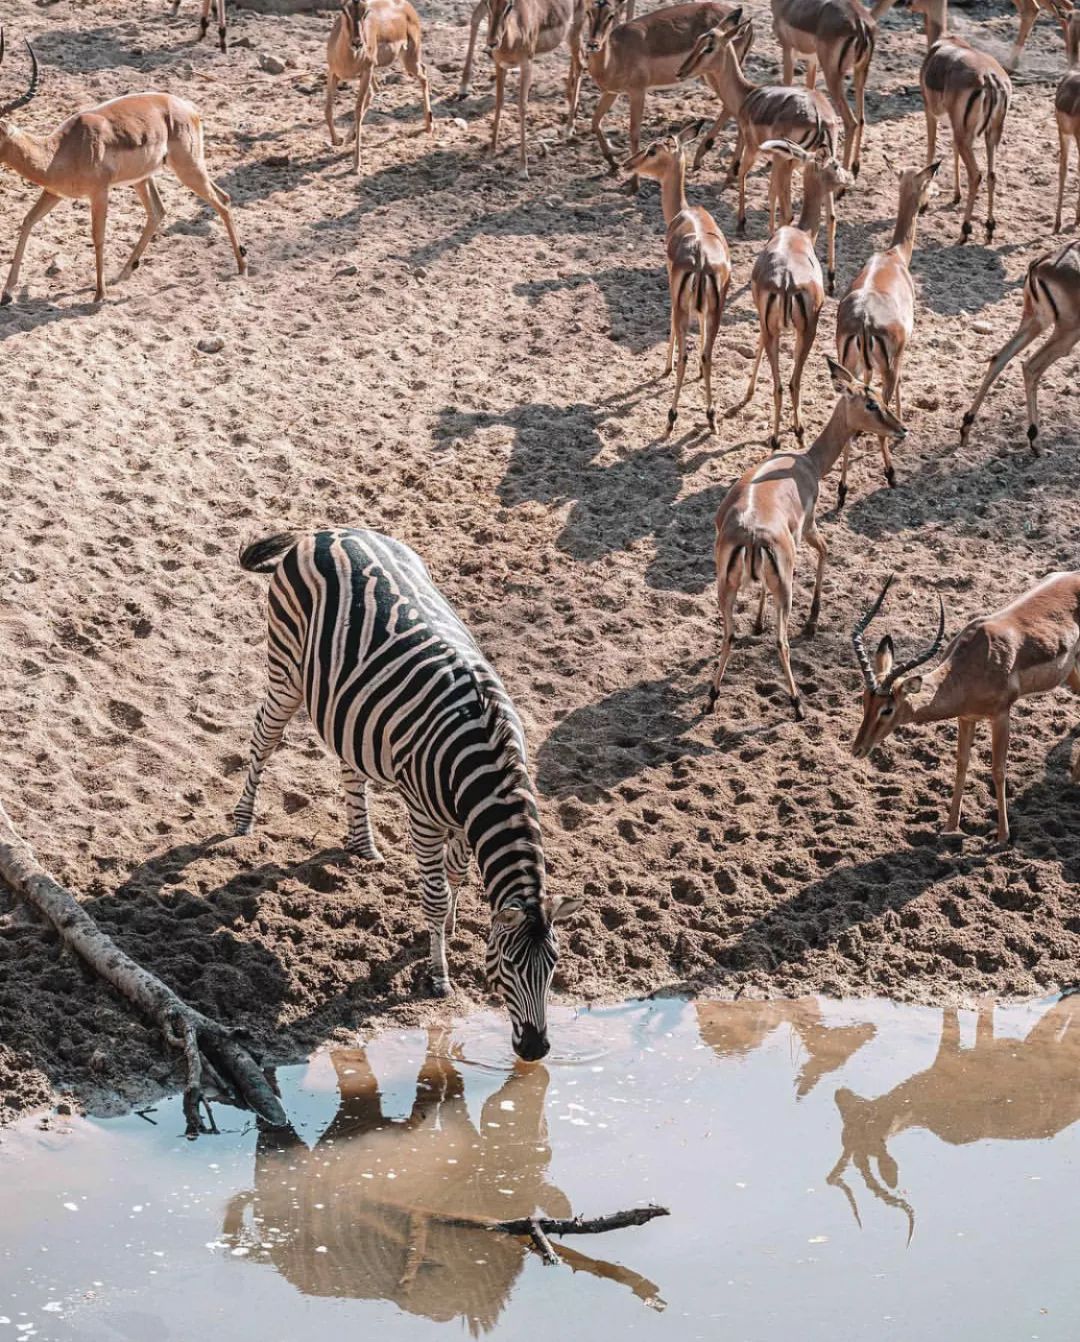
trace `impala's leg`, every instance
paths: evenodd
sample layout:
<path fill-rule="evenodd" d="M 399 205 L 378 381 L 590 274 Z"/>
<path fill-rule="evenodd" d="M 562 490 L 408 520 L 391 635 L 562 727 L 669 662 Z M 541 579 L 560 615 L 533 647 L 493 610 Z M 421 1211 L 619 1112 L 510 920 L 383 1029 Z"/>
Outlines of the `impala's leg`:
<path fill-rule="evenodd" d="M 682 297 L 683 281 L 685 276 L 672 276 L 671 298 L 677 348 L 675 379 L 672 404 L 668 413 L 667 426 L 662 439 L 667 440 L 673 431 L 678 416 L 678 405 L 688 360 L 689 314 L 686 303 Z M 693 283 L 691 278 L 686 284 Z"/>
<path fill-rule="evenodd" d="M 1080 183 L 1078 185 L 1077 205 L 1074 220 L 1074 227 L 1080 228 Z M 1078 167 L 1080 167 L 1080 129 L 1075 136 L 1078 162 Z"/>
<path fill-rule="evenodd" d="M 712 374 L 713 352 L 722 316 L 725 296 L 717 288 L 715 278 L 710 275 L 708 282 L 708 296 L 701 316 L 702 332 L 702 342 L 701 361 L 706 403 L 706 417 L 710 432 L 716 434 L 716 414 L 712 390 Z"/>
<path fill-rule="evenodd" d="M 780 427 L 782 411 L 782 385 L 779 358 L 781 333 L 779 329 L 774 332 L 770 331 L 766 340 L 766 351 L 773 381 L 774 411 L 770 446 L 775 452 L 780 447 Z"/>
<path fill-rule="evenodd" d="M 298 682 L 276 678 L 272 674 L 265 697 L 257 712 L 249 752 L 249 766 L 243 791 L 233 813 L 235 835 L 248 835 L 252 830 L 256 794 L 264 767 L 281 740 L 286 726 L 299 707 L 302 699 L 302 691 Z"/>
<path fill-rule="evenodd" d="M 1074 663 L 1072 669 L 1064 682 L 1073 693 L 1080 695 L 1080 664 Z M 1071 769 L 1071 777 L 1073 782 L 1080 782 L 1080 753 Z"/>
<path fill-rule="evenodd" d="M 612 151 L 609 143 L 602 129 L 602 121 L 618 98 L 618 93 L 603 92 L 597 102 L 592 119 L 591 128 L 600 145 L 601 151 L 608 163 L 612 173 L 617 172 L 617 161 Z"/>
<path fill-rule="evenodd" d="M 992 745 L 992 771 L 997 803 L 997 843 L 1002 844 L 1008 843 L 1010 834 L 1007 811 L 1006 782 L 1006 764 L 1010 733 L 1009 711 L 1008 710 L 991 721 Z"/>
<path fill-rule="evenodd" d="M 494 156 L 497 152 L 499 128 L 505 93 L 506 67 L 500 63 L 496 61 L 495 74 L 495 102 L 493 114 L 492 131 L 489 153 Z"/>
<path fill-rule="evenodd" d="M 1062 219 L 1064 192 L 1067 178 L 1069 162 L 1069 137 L 1059 130 L 1059 159 L 1058 192 L 1054 226 L 1054 234 L 1060 233 L 1062 228 Z"/>
<path fill-rule="evenodd" d="M 897 394 L 898 372 L 894 364 L 882 370 L 882 398 L 885 405 L 889 407 Z M 890 489 L 896 488 L 896 479 L 890 447 L 889 439 L 882 436 L 879 441 L 887 484 Z"/>
<path fill-rule="evenodd" d="M 694 157 L 693 164 L 694 170 L 698 169 L 706 154 L 711 150 L 720 131 L 731 117 L 723 100 L 720 88 L 714 76 L 703 73 L 702 77 L 716 95 L 721 104 L 720 112 L 700 141 Z"/>
<path fill-rule="evenodd" d="M 581 54 L 582 17 L 574 20 L 569 34 L 570 56 L 570 67 L 568 72 L 566 92 L 568 107 L 564 139 L 568 141 L 574 137 L 575 132 L 577 111 L 583 74 Z"/>
<path fill-rule="evenodd" d="M 735 608 L 744 567 L 747 562 L 745 549 L 741 555 L 722 555 L 717 551 L 717 593 L 721 622 L 721 646 L 710 687 L 706 711 L 712 711 L 717 701 L 719 690 L 731 653 L 733 641 Z M 723 572 L 719 566 L 721 559 L 728 563 L 727 569 Z"/>
<path fill-rule="evenodd" d="M 347 834 L 344 845 L 348 852 L 366 861 L 383 862 L 383 857 L 377 846 L 371 827 L 368 806 L 368 785 L 366 779 L 352 766 L 342 761 L 342 775 L 346 802 Z"/>
<path fill-rule="evenodd" d="M 362 125 L 373 96 L 374 66 L 372 62 L 366 60 L 357 77 L 354 121 L 353 166 L 354 172 L 359 174 L 361 166 L 361 149 Z"/>
<path fill-rule="evenodd" d="M 95 304 L 104 301 L 106 294 L 104 275 L 104 249 L 108 209 L 108 189 L 90 198 L 90 204 L 92 236 L 95 254 L 96 281 Z"/>
<path fill-rule="evenodd" d="M 677 339 L 676 305 L 672 302 L 670 308 L 669 339 L 667 353 L 666 366 L 664 372 L 665 378 L 671 374 L 674 364 L 674 355 Z"/>
<path fill-rule="evenodd" d="M 334 119 L 334 107 L 339 80 L 336 74 L 331 70 L 328 71 L 325 104 L 325 118 L 328 126 L 331 144 L 337 147 L 341 142 L 341 137 L 337 131 Z"/>
<path fill-rule="evenodd" d="M 426 818 L 410 814 L 410 836 L 421 874 L 423 912 L 428 926 L 430 940 L 431 984 L 433 995 L 441 997 L 449 995 L 451 987 L 447 961 L 445 939 L 452 901 L 444 859 L 447 837 L 446 831 L 432 825 Z"/>
<path fill-rule="evenodd" d="M 817 530 L 813 510 L 808 515 L 803 534 L 807 544 L 817 551 L 818 558 L 817 567 L 810 611 L 803 632 L 808 637 L 815 635 L 817 630 L 820 610 L 821 592 L 828 551 L 826 542 Z"/>
<path fill-rule="evenodd" d="M 977 719 L 961 718 L 958 721 L 958 740 L 954 786 L 946 828 L 947 833 L 958 831 L 962 805 L 962 797 L 977 723 Z"/>
<path fill-rule="evenodd" d="M 219 46 L 222 53 L 227 52 L 226 0 L 217 0 L 217 12 L 218 24 Z"/>
<path fill-rule="evenodd" d="M 757 150 L 747 145 L 738 166 L 738 179 L 739 197 L 736 233 L 740 237 L 745 237 L 746 231 L 746 180 L 757 159 Z"/>
<path fill-rule="evenodd" d="M 747 390 L 742 400 L 725 412 L 725 418 L 732 418 L 748 404 L 754 395 L 760 366 L 765 347 L 766 339 L 764 325 L 762 324 L 759 334 L 758 343 L 748 381 Z"/>
<path fill-rule="evenodd" d="M 774 576 L 776 587 L 773 592 L 776 609 L 777 631 L 777 649 L 782 670 L 787 683 L 795 719 L 800 722 L 804 716 L 797 687 L 791 669 L 788 633 L 792 604 L 792 566 L 787 554 L 777 555 L 780 565 L 780 572 Z M 771 572 L 768 559 L 763 558 L 762 562 L 766 572 Z"/>
<path fill-rule="evenodd" d="M 429 135 L 433 134 L 433 118 L 431 109 L 429 79 L 423 62 L 419 37 L 408 43 L 403 54 L 403 64 L 407 73 L 418 81 L 421 88 L 424 111 L 424 126 Z"/>
<path fill-rule="evenodd" d="M 202 4 L 200 22 L 200 32 L 199 41 L 205 39 L 209 27 L 210 17 L 211 0 L 202 0 Z"/>
<path fill-rule="evenodd" d="M 752 631 L 755 635 L 759 635 L 763 633 L 765 625 L 765 612 L 768 595 L 768 589 L 763 581 L 760 585 L 758 600 L 758 604 Z"/>
<path fill-rule="evenodd" d="M 466 99 L 469 93 L 473 61 L 480 26 L 487 13 L 487 0 L 480 0 L 473 9 L 470 21 L 470 32 L 468 46 L 460 84 L 456 99 L 461 100 Z"/>
<path fill-rule="evenodd" d="M 812 91 L 816 85 L 817 71 L 817 60 L 815 56 L 811 56 L 806 59 L 805 76 L 806 87 Z"/>
<path fill-rule="evenodd" d="M 640 130 L 643 118 L 645 103 L 645 89 L 636 89 L 629 94 L 629 138 L 631 154 L 636 155 L 640 149 Z"/>
<path fill-rule="evenodd" d="M 160 195 L 152 179 L 148 179 L 144 182 L 135 184 L 134 188 L 143 205 L 147 215 L 147 222 L 139 239 L 128 261 L 118 277 L 118 281 L 126 280 L 139 265 L 141 257 L 157 232 L 165 216 L 166 211 Z"/>
<path fill-rule="evenodd" d="M 991 124 L 985 136 L 985 140 L 987 171 L 987 187 L 988 195 L 987 216 L 985 221 L 986 239 L 987 244 L 991 244 L 996 226 L 996 221 L 994 213 L 996 182 L 995 159 L 997 146 L 1000 135 L 1001 128 Z"/>
<path fill-rule="evenodd" d="M 459 890 L 467 875 L 470 859 L 470 850 L 463 835 L 451 835 L 447 842 L 444 858 L 451 891 L 451 904 L 446 926 L 447 936 L 452 936 L 456 929 L 456 918 Z"/>
<path fill-rule="evenodd" d="M 934 156 L 936 149 L 937 127 L 937 116 L 931 112 L 927 104 L 924 90 L 924 109 L 927 132 L 927 150 L 925 164 L 927 166 L 934 161 Z"/>
<path fill-rule="evenodd" d="M 961 430 L 961 445 L 966 443 L 978 411 L 990 388 L 1011 360 L 1039 336 L 1043 328 L 1034 312 L 1028 310 L 1025 302 L 1025 311 L 1020 326 L 1014 335 L 991 360 L 989 368 L 969 409 L 964 415 Z"/>
<path fill-rule="evenodd" d="M 804 366 L 815 339 L 819 313 L 808 313 L 804 311 L 802 324 L 796 324 L 793 368 L 789 388 L 792 402 L 793 424 L 796 437 L 801 444 L 804 438 L 804 431 L 801 419 L 801 382 Z M 800 303 L 801 295 L 797 295 L 795 301 Z"/>
<path fill-rule="evenodd" d="M 229 195 L 210 179 L 201 153 L 193 154 L 190 147 L 175 138 L 170 144 L 166 162 L 181 182 L 212 207 L 221 218 L 234 251 L 239 273 L 243 276 L 247 269 L 245 248 L 240 243 L 231 212 Z"/>
<path fill-rule="evenodd" d="M 856 66 L 853 72 L 853 90 L 855 105 L 856 131 L 851 170 L 856 178 L 859 174 L 861 163 L 861 148 L 865 125 L 865 89 L 869 71 L 870 62 L 868 57 L 866 61 Z"/>
<path fill-rule="evenodd" d="M 1038 433 L 1037 387 L 1039 381 L 1050 365 L 1070 352 L 1080 339 L 1080 328 L 1063 330 L 1056 325 L 1052 337 L 1024 363 L 1023 368 L 1029 422 L 1027 436 L 1033 452 L 1038 452 L 1036 441 Z"/>
<path fill-rule="evenodd" d="M 13 292 L 17 283 L 26 246 L 31 232 L 37 222 L 53 210 L 62 201 L 60 197 L 44 191 L 25 216 L 3 292 L 0 296 L 0 306 L 11 303 L 13 299 Z"/>
<path fill-rule="evenodd" d="M 522 177 L 528 178 L 527 142 L 527 105 L 532 79 L 532 60 L 525 59 L 520 66 L 518 97 L 519 131 L 519 158 Z"/>
<path fill-rule="evenodd" d="M 959 204 L 962 198 L 960 167 L 960 158 L 959 143 L 954 135 L 952 143 L 953 149 L 954 191 L 951 203 L 955 206 Z"/>
<path fill-rule="evenodd" d="M 973 147 L 970 141 L 958 138 L 959 152 L 967 173 L 967 197 L 961 229 L 960 239 L 963 244 L 968 240 L 972 231 L 972 219 L 975 203 L 982 179 L 982 175 L 977 163 Z M 958 136 L 957 128 L 954 124 L 953 130 L 954 136 Z"/>
<path fill-rule="evenodd" d="M 794 81 L 794 69 L 795 63 L 794 48 L 788 45 L 781 45 L 782 57 L 783 83 L 786 87 L 792 85 Z"/>
<path fill-rule="evenodd" d="M 1011 70 L 1015 69 L 1019 62 L 1020 57 L 1039 14 L 1039 6 L 1036 0 L 1017 0 L 1020 13 L 1018 34 L 1008 60 L 1007 68 Z"/>
<path fill-rule="evenodd" d="M 830 62 L 829 66 L 823 67 L 826 87 L 835 106 L 839 109 L 844 129 L 843 167 L 851 170 L 857 143 L 856 139 L 858 122 L 847 100 L 843 70 Z"/>
<path fill-rule="evenodd" d="M 837 492 L 837 510 L 844 507 L 848 491 L 847 479 L 849 466 L 851 440 L 844 447 L 841 460 L 841 472 Z"/>
<path fill-rule="evenodd" d="M 834 197 L 832 192 L 827 192 L 825 200 L 827 249 L 827 293 L 832 297 L 835 292 L 835 252 L 837 223 Z"/>

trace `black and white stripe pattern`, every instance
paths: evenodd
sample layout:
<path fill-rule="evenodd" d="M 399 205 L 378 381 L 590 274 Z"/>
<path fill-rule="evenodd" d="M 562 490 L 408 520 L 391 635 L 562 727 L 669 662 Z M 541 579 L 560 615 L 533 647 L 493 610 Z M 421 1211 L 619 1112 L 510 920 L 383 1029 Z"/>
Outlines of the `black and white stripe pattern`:
<path fill-rule="evenodd" d="M 523 730 L 507 693 L 460 620 L 433 584 L 422 561 L 407 546 L 374 532 L 352 529 L 270 537 L 249 546 L 239 558 L 244 570 L 273 574 L 269 592 L 269 688 L 255 720 L 247 779 L 234 815 L 237 834 L 251 832 L 258 781 L 289 720 L 303 702 L 321 739 L 341 760 L 346 795 L 349 851 L 367 860 L 379 860 L 368 814 L 367 781 L 396 786 L 408 807 L 411 841 L 420 866 L 424 912 L 430 930 L 433 988 L 439 996 L 451 990 L 444 942 L 455 921 L 457 888 L 475 856 L 492 911 L 486 963 L 490 983 L 509 1006 L 515 1052 L 531 1061 L 547 1053 L 546 998 L 558 954 L 553 924 L 578 908 L 578 901 L 546 895 L 543 850 L 535 799 L 527 773 Z"/>

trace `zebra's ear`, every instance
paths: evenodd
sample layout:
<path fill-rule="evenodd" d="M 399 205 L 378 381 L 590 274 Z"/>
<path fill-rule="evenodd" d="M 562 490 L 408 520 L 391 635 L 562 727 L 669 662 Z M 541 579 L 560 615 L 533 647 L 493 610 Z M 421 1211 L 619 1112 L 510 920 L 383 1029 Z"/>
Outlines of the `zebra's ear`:
<path fill-rule="evenodd" d="M 558 897 L 550 900 L 549 915 L 549 920 L 552 924 L 569 919 L 582 910 L 585 905 L 584 899 L 579 897 Z"/>
<path fill-rule="evenodd" d="M 493 925 L 509 931 L 522 925 L 527 916 L 526 911 L 519 905 L 509 904 L 493 914 L 492 921 Z"/>

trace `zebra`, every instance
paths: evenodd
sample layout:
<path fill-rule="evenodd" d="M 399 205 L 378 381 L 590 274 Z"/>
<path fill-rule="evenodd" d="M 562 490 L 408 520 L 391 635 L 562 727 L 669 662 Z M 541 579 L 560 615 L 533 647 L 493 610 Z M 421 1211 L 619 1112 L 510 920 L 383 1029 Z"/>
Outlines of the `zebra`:
<path fill-rule="evenodd" d="M 368 781 L 395 786 L 406 804 L 411 843 L 420 868 L 423 910 L 430 934 L 431 986 L 436 997 L 451 992 L 445 940 L 454 930 L 458 889 L 474 856 L 492 909 L 484 966 L 490 988 L 508 1005 L 515 1054 L 530 1062 L 549 1053 L 545 1002 L 558 957 L 555 925 L 581 909 L 582 899 L 547 894 L 542 838 L 520 721 L 503 685 L 417 555 L 403 543 L 368 529 L 343 529 L 272 535 L 247 546 L 239 557 L 244 571 L 272 575 L 268 595 L 268 689 L 255 719 L 246 783 L 233 815 L 236 835 L 251 833 L 259 777 L 301 702 L 323 742 L 340 759 L 346 798 L 347 850 L 362 860 L 380 861 L 368 813 Z"/>

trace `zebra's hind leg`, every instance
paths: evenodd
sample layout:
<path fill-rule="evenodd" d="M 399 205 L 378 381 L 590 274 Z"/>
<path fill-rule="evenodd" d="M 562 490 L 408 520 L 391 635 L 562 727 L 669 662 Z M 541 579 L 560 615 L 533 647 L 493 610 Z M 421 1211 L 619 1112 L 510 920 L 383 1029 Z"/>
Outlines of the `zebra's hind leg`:
<path fill-rule="evenodd" d="M 446 936 L 453 936 L 456 929 L 456 916 L 460 887 L 466 878 L 471 854 L 465 836 L 457 833 L 447 840 L 444 859 L 451 890 L 450 910 L 446 924 Z"/>
<path fill-rule="evenodd" d="M 347 829 L 345 848 L 351 854 L 366 861 L 383 862 L 383 856 L 376 844 L 371 827 L 368 809 L 368 792 L 367 781 L 350 765 L 342 763 L 342 773 L 346 799 Z"/>
<path fill-rule="evenodd" d="M 430 936 L 431 988 L 434 996 L 443 997 L 450 995 L 451 986 L 446 953 L 446 934 L 451 910 L 452 900 L 445 862 L 445 855 L 448 836 L 446 830 L 432 825 L 425 818 L 410 815 L 410 835 L 421 873 L 423 909 Z"/>
<path fill-rule="evenodd" d="M 247 835 L 252 831 L 256 793 L 263 770 L 269 758 L 280 742 L 287 724 L 300 706 L 302 694 L 298 686 L 276 684 L 272 682 L 265 698 L 257 712 L 250 745 L 249 766 L 243 791 L 233 813 L 234 835 Z"/>

